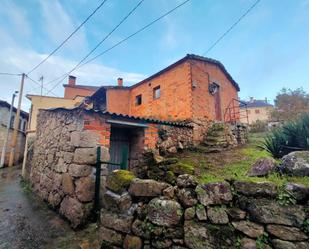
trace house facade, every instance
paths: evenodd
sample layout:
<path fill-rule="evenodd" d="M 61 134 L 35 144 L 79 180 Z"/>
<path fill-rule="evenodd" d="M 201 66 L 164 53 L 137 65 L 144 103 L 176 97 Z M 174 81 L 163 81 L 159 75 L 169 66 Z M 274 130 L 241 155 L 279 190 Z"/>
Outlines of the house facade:
<path fill-rule="evenodd" d="M 25 146 L 26 136 L 26 131 L 28 124 L 28 113 L 21 110 L 19 124 L 17 135 L 17 143 L 16 145 L 14 163 L 16 163 L 22 160 Z M 2 152 L 5 141 L 7 134 L 7 124 L 9 116 L 10 110 L 10 106 L 11 106 L 8 102 L 0 100 L 0 152 Z M 9 136 L 7 145 L 5 155 L 4 165 L 8 165 L 10 152 L 10 147 L 12 139 L 13 133 L 14 122 L 15 120 L 17 110 L 14 106 L 10 123 Z"/>
<path fill-rule="evenodd" d="M 242 107 L 240 107 L 241 110 L 246 112 L 247 113 L 247 117 L 241 117 L 241 121 L 245 123 L 248 122 L 249 125 L 257 121 L 266 121 L 264 122 L 270 121 L 270 114 L 274 107 L 269 103 L 268 103 L 267 99 L 263 100 L 259 100 L 252 98 L 248 101 L 241 101 L 246 104 Z"/>

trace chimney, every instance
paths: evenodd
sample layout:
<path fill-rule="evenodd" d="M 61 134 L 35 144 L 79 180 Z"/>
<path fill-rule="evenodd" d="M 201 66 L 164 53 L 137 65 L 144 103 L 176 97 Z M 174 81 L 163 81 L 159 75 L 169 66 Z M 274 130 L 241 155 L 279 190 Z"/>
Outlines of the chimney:
<path fill-rule="evenodd" d="M 119 87 L 122 87 L 123 85 L 123 78 L 118 78 L 117 81 Z"/>
<path fill-rule="evenodd" d="M 71 86 L 75 86 L 76 82 L 76 77 L 71 75 L 69 75 L 68 81 L 68 85 Z"/>

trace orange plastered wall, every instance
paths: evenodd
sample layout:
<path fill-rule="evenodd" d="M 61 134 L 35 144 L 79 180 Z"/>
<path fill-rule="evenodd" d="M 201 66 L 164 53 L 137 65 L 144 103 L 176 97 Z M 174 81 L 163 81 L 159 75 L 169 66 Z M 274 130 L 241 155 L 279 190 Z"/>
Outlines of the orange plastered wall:
<path fill-rule="evenodd" d="M 130 115 L 137 116 L 148 117 L 166 120 L 182 120 L 191 118 L 191 82 L 190 67 L 189 63 L 185 62 L 146 82 L 131 89 L 130 100 Z M 157 99 L 153 99 L 153 89 L 158 86 L 160 86 L 161 96 Z M 137 106 L 135 103 L 136 96 L 142 94 L 142 104 Z"/>
<path fill-rule="evenodd" d="M 111 129 L 111 125 L 107 123 L 105 119 L 97 115 L 89 115 L 85 114 L 84 117 L 84 129 L 86 130 L 90 130 L 98 134 L 99 140 L 99 142 L 101 145 L 109 148 L 110 146 L 110 139 Z"/>
<path fill-rule="evenodd" d="M 107 109 L 110 113 L 111 112 L 119 114 L 125 114 L 129 115 L 129 108 L 130 94 L 130 90 L 128 89 L 108 89 L 106 93 L 107 97 Z"/>
<path fill-rule="evenodd" d="M 77 96 L 90 96 L 96 91 L 94 90 L 85 89 L 66 86 L 65 89 L 64 94 L 64 98 L 74 99 Z"/>
<path fill-rule="evenodd" d="M 156 124 L 149 124 L 148 128 L 145 129 L 145 138 L 144 143 L 145 149 L 154 149 L 156 148 L 156 144 L 158 140 L 159 136 L 158 135 L 158 125 Z"/>
<path fill-rule="evenodd" d="M 191 61 L 192 69 L 192 81 L 195 86 L 192 93 L 192 105 L 193 117 L 196 118 L 204 117 L 213 120 L 215 119 L 215 109 L 214 96 L 209 93 L 208 89 L 209 81 L 210 83 L 214 82 L 220 85 L 220 100 L 221 104 L 222 120 L 224 119 L 224 114 L 225 110 L 228 106 L 232 99 L 238 99 L 238 95 L 237 90 L 218 66 L 209 63 L 197 61 Z"/>

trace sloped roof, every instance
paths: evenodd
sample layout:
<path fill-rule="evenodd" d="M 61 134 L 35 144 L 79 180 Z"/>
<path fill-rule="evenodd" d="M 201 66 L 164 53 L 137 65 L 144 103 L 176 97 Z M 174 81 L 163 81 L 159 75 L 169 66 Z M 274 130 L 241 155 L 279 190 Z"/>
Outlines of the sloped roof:
<path fill-rule="evenodd" d="M 252 101 L 241 101 L 244 102 L 247 106 L 245 107 L 249 108 L 262 107 L 272 107 L 274 106 L 264 100 L 254 100 Z"/>
<path fill-rule="evenodd" d="M 64 110 L 71 111 L 81 109 L 86 110 L 84 111 L 89 112 L 96 113 L 104 115 L 104 114 L 109 115 L 114 118 L 124 118 L 133 120 L 138 121 L 149 123 L 154 123 L 166 125 L 180 126 L 183 127 L 193 127 L 188 122 L 182 121 L 171 121 L 155 119 L 142 117 L 114 113 L 106 111 L 103 111 L 85 108 L 79 107 L 70 108 L 56 107 L 58 108 L 54 108 L 44 109 L 47 110 L 51 111 Z"/>
<path fill-rule="evenodd" d="M 138 83 L 131 86 L 130 87 L 130 88 L 134 88 L 162 74 L 171 69 L 188 60 L 195 60 L 213 64 L 218 66 L 223 72 L 226 76 L 231 82 L 233 86 L 238 90 L 236 91 L 240 91 L 239 85 L 236 82 L 228 72 L 224 66 L 220 61 L 213 59 L 197 55 L 193 54 L 187 54 L 186 56 L 172 64 L 158 72 L 145 79 Z"/>
<path fill-rule="evenodd" d="M 5 107 L 7 107 L 9 109 L 11 105 L 11 104 L 8 103 L 8 102 L 1 100 L 0 101 L 0 106 Z M 22 110 L 21 110 L 20 114 L 23 118 L 28 119 L 29 114 L 26 112 Z M 13 105 L 13 112 L 17 113 L 15 112 L 17 112 L 17 107 L 16 109 Z"/>

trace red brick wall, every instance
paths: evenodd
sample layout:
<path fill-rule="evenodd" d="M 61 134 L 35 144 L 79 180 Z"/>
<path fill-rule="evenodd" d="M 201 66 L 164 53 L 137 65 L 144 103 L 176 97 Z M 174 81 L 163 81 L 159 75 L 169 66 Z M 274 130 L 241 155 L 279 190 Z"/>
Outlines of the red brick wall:
<path fill-rule="evenodd" d="M 211 120 L 215 120 L 215 107 L 214 96 L 209 93 L 208 88 L 209 83 L 215 82 L 220 85 L 220 96 L 221 104 L 222 120 L 224 117 L 224 113 L 229 104 L 233 98 L 237 99 L 238 97 L 237 89 L 233 86 L 229 80 L 219 67 L 213 64 L 197 61 L 191 61 L 192 69 L 192 81 L 196 83 L 196 87 L 194 88 L 192 93 L 193 97 L 192 100 L 192 104 L 193 118 L 208 118 Z"/>
<path fill-rule="evenodd" d="M 190 109 L 191 97 L 190 70 L 190 65 L 185 62 L 151 80 L 131 89 L 130 100 L 130 115 L 137 116 L 149 117 L 166 120 L 182 120 L 190 118 L 192 114 Z M 156 99 L 153 98 L 153 88 L 158 86 L 160 86 L 161 92 L 160 98 Z M 140 94 L 142 94 L 142 104 L 138 106 L 135 103 L 135 97 Z"/>
<path fill-rule="evenodd" d="M 156 144 L 159 138 L 158 133 L 158 125 L 156 124 L 149 124 L 148 128 L 146 129 L 145 130 L 145 135 L 144 144 L 146 149 L 152 149 L 156 148 Z"/>
<path fill-rule="evenodd" d="M 117 88 L 119 89 L 108 89 L 106 92 L 107 109 L 110 113 L 111 112 L 119 114 L 129 114 L 129 110 L 130 104 L 129 105 L 130 97 L 130 90 L 128 89 L 122 89 L 124 90 Z"/>
<path fill-rule="evenodd" d="M 110 138 L 111 126 L 108 122 L 107 124 L 106 121 L 103 117 L 101 117 L 97 114 L 93 115 L 95 114 L 90 115 L 86 114 L 84 117 L 84 129 L 86 130 L 90 130 L 98 134 L 99 138 L 99 141 L 101 145 L 106 147 L 109 148 L 110 144 Z"/>
<path fill-rule="evenodd" d="M 90 96 L 96 91 L 94 90 L 86 89 L 75 87 L 65 86 L 64 97 L 65 98 L 73 99 L 77 96 Z"/>

